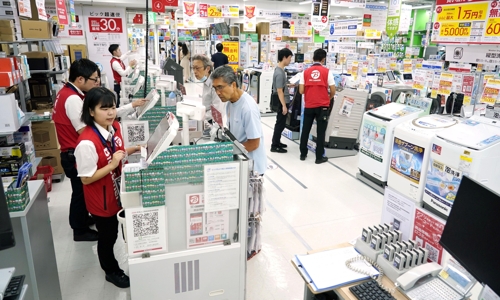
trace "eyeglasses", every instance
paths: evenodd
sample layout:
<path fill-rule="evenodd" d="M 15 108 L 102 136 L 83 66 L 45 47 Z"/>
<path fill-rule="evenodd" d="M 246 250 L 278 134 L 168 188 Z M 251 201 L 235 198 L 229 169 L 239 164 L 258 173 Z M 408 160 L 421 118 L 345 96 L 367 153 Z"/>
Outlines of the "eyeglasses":
<path fill-rule="evenodd" d="M 219 91 L 219 92 L 221 91 L 229 85 L 220 85 L 218 86 L 213 86 L 213 87 L 215 91 Z"/>
<path fill-rule="evenodd" d="M 99 82 L 100 81 L 100 77 L 92 78 L 90 77 L 86 79 L 91 80 L 95 82 Z"/>
<path fill-rule="evenodd" d="M 203 68 L 205 67 L 192 67 L 192 69 L 196 71 L 201 70 L 205 69 Z"/>

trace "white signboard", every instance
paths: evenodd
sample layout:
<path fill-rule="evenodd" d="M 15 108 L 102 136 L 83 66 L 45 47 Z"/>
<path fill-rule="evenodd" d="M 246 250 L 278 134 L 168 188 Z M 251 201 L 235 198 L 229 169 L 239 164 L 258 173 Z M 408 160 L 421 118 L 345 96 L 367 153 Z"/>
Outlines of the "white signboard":
<path fill-rule="evenodd" d="M 203 193 L 199 193 L 195 194 L 188 194 L 186 195 L 187 245 L 188 248 L 220 244 L 225 240 L 229 238 L 229 211 L 204 212 L 205 203 Z"/>
<path fill-rule="evenodd" d="M 365 49 L 374 49 L 374 43 L 368 42 L 358 42 L 358 48 Z"/>
<path fill-rule="evenodd" d="M 257 11 L 257 17 L 262 18 L 268 19 L 269 20 L 276 19 L 280 19 L 281 17 L 281 13 L 278 11 L 270 11 L 259 9 Z"/>
<path fill-rule="evenodd" d="M 386 187 L 384 197 L 382 216 L 381 224 L 382 223 L 392 224 L 395 230 L 400 230 L 402 233 L 403 240 L 408 240 L 411 236 L 414 218 L 415 208 L 415 202 L 391 189 L 390 187 Z"/>
<path fill-rule="evenodd" d="M 346 21 L 335 21 L 330 24 L 330 37 L 336 37 L 357 36 L 357 31 L 362 28 L 357 20 L 348 20 Z"/>
<path fill-rule="evenodd" d="M 354 42 L 348 42 L 344 43 L 340 42 L 330 42 L 328 45 L 328 51 L 331 52 L 345 54 L 352 54 L 356 53 L 356 43 Z"/>
<path fill-rule="evenodd" d="M 126 211 L 126 218 L 127 243 L 129 256 L 139 256 L 146 252 L 168 252 L 167 241 L 167 226 L 166 228 L 167 208 L 164 206 L 159 206 L 157 207 L 145 208 L 141 207 L 127 208 Z"/>
<path fill-rule="evenodd" d="M 122 53 L 128 52 L 128 39 L 126 29 L 126 8 L 108 7 L 84 6 L 83 13 L 85 21 L 85 27 L 89 59 L 102 66 L 109 82 L 113 83 L 114 80 L 110 61 L 112 57 L 108 50 L 110 44 L 119 44 Z"/>
<path fill-rule="evenodd" d="M 313 0 L 311 4 L 311 22 L 314 29 L 320 31 L 327 27 L 328 27 L 329 13 L 330 1 L 328 0 Z"/>
<path fill-rule="evenodd" d="M 367 4 L 363 12 L 363 28 L 367 28 L 374 29 L 380 31 L 385 31 L 386 24 L 387 20 L 387 4 L 381 3 L 375 3 L 371 4 Z"/>
<path fill-rule="evenodd" d="M 225 164 L 210 164 L 204 166 L 204 180 L 205 202 L 205 212 L 210 212 L 234 209 L 239 209 L 240 183 L 240 167 L 239 163 L 227 163 Z"/>
<path fill-rule="evenodd" d="M 334 0 L 333 3 L 351 8 L 364 8 L 366 5 L 366 0 Z"/>
<path fill-rule="evenodd" d="M 399 24 L 399 30 L 397 31 L 403 32 L 407 32 L 410 30 L 411 20 L 412 6 L 403 4 L 402 6 L 401 4 L 401 12 Z"/>
<path fill-rule="evenodd" d="M 496 65 L 500 64 L 500 46 L 495 45 L 487 46 L 476 46 L 456 45 L 451 46 L 446 46 L 446 60 L 454 62 L 474 63 L 485 64 L 491 64 Z"/>
<path fill-rule="evenodd" d="M 401 4 L 402 0 L 390 0 L 391 4 L 389 7 L 387 16 L 400 16 Z"/>
<path fill-rule="evenodd" d="M 270 38 L 270 42 L 278 42 L 282 40 L 283 30 L 283 24 L 282 20 L 278 19 L 279 20 L 273 20 L 269 22 L 270 24 L 270 35 L 269 33 Z"/>

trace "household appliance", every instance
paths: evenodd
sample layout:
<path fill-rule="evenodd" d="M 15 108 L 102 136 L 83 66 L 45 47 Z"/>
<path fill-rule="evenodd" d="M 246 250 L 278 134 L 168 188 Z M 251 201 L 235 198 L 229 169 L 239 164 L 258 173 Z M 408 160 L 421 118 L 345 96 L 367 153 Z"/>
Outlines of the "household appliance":
<path fill-rule="evenodd" d="M 466 120 L 454 126 L 439 132 L 432 139 L 431 153 L 428 165 L 427 175 L 423 197 L 424 207 L 436 213 L 446 219 L 452 208 L 463 174 L 475 180 L 496 192 L 500 193 L 500 169 L 496 164 L 500 158 L 500 128 L 471 120 Z"/>
<path fill-rule="evenodd" d="M 248 69 L 248 73 L 251 75 L 249 88 L 247 92 L 254 98 L 258 105 L 261 113 L 271 113 L 270 104 L 270 99 L 272 91 L 272 87 L 273 75 L 274 71 L 270 70 L 268 71 L 252 69 Z"/>
<path fill-rule="evenodd" d="M 253 42 L 250 40 L 246 40 L 248 41 L 241 41 L 240 44 L 240 59 L 239 66 L 245 68 L 251 67 L 255 66 L 259 64 L 259 42 Z"/>
<path fill-rule="evenodd" d="M 373 109 L 364 113 L 360 136 L 360 151 L 358 167 L 361 175 L 381 186 L 386 185 L 390 162 L 391 150 L 395 127 L 400 124 L 418 117 L 424 114 L 423 110 L 402 104 L 396 103 L 392 103 Z"/>
<path fill-rule="evenodd" d="M 498 271 L 500 267 L 500 261 L 497 254 L 500 253 L 500 244 L 495 239 L 498 235 L 498 228 L 500 228 L 500 218 L 498 218 L 498 211 L 500 211 L 500 195 L 476 181 L 464 175 L 457 193 L 455 203 L 444 228 L 441 238 L 439 243 L 477 280 L 484 285 L 488 285 L 496 294 L 500 294 L 500 274 Z"/>
<path fill-rule="evenodd" d="M 398 192 L 414 201 L 421 206 L 427 169 L 432 146 L 431 141 L 437 132 L 453 126 L 460 122 L 456 119 L 451 117 L 439 115 L 429 115 L 405 122 L 399 125 L 395 128 L 391 154 L 390 167 L 388 175 L 387 185 Z"/>

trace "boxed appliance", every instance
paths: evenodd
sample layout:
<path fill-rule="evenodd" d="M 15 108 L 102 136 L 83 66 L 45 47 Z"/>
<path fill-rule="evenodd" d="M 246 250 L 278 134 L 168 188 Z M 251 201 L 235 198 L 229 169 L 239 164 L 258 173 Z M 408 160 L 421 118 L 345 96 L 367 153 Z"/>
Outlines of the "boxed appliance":
<path fill-rule="evenodd" d="M 39 165 L 44 166 L 52 166 L 54 169 L 54 174 L 62 174 L 64 171 L 61 164 L 60 155 L 60 149 L 56 148 L 57 149 L 42 150 L 38 150 L 38 148 L 35 152 L 35 156 L 38 157 L 42 158 L 41 164 Z"/>
<path fill-rule="evenodd" d="M 0 95 L 0 132 L 11 131 L 11 132 L 15 131 L 19 128 L 20 124 L 19 122 L 18 107 L 14 94 L 6 94 L 4 95 Z"/>
<path fill-rule="evenodd" d="M 22 55 L 26 55 L 30 69 L 31 70 L 52 70 L 55 66 L 55 57 L 53 52 L 49 51 L 34 51 L 30 52 L 26 52 Z"/>
<path fill-rule="evenodd" d="M 58 143 L 55 126 L 54 121 L 48 122 L 36 122 L 32 124 L 33 141 L 34 145 L 36 151 L 50 149 L 58 149 Z"/>
<path fill-rule="evenodd" d="M 21 23 L 22 35 L 23 38 L 40 39 L 52 39 L 52 23 L 47 21 L 35 20 L 28 20 L 20 19 Z"/>
<path fill-rule="evenodd" d="M 394 138 L 392 144 L 392 151 L 390 165 L 390 171 L 388 174 L 388 186 L 414 201 L 421 206 L 427 172 L 428 163 L 431 151 L 431 141 L 437 132 L 444 130 L 459 123 L 458 120 L 447 116 L 437 115 L 429 115 L 398 125 L 395 129 Z"/>
<path fill-rule="evenodd" d="M 68 51 L 71 61 L 71 63 L 75 61 L 83 58 L 88 58 L 87 47 L 86 45 L 68 45 Z"/>

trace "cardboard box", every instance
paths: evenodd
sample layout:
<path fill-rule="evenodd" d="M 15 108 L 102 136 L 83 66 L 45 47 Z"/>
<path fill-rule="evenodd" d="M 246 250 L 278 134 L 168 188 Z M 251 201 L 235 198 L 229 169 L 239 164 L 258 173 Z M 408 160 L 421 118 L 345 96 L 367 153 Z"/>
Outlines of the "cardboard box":
<path fill-rule="evenodd" d="M 48 67 L 50 71 L 51 70 L 55 67 L 55 56 L 53 52 L 49 51 L 33 51 L 29 52 L 25 52 L 21 54 L 24 55 L 29 59 L 47 59 L 48 63 Z"/>
<path fill-rule="evenodd" d="M 13 42 L 22 40 L 22 37 L 18 35 L 8 35 L 0 34 L 0 41 L 9 42 Z"/>
<path fill-rule="evenodd" d="M 51 22 L 45 21 L 22 20 L 21 19 L 22 38 L 43 39 L 52 39 L 52 26 Z"/>
<path fill-rule="evenodd" d="M 16 131 L 20 126 L 18 114 L 17 109 L 18 109 L 18 105 L 14 94 L 6 94 L 4 95 L 0 95 L 0 132 L 12 131 Z"/>
<path fill-rule="evenodd" d="M 84 58 L 88 58 L 87 46 L 85 45 L 68 45 L 68 49 L 70 58 L 71 59 L 71 63 L 77 60 Z"/>
<path fill-rule="evenodd" d="M 44 150 L 49 149 L 58 149 L 58 143 L 54 121 L 46 122 L 36 122 L 32 124 L 33 143 L 36 151 Z"/>
<path fill-rule="evenodd" d="M 0 20 L 0 27 L 6 27 L 13 28 L 15 27 L 15 23 L 14 20 Z"/>
<path fill-rule="evenodd" d="M 16 35 L 17 31 L 15 27 L 0 27 L 0 34 L 3 35 Z"/>
<path fill-rule="evenodd" d="M 25 144 L 23 143 L 16 143 L 18 144 L 13 144 L 6 146 L 0 146 L 0 157 L 3 158 L 9 158 L 9 159 L 14 157 L 21 158 L 25 156 L 26 152 Z"/>
<path fill-rule="evenodd" d="M 14 134 L 10 134 L 8 135 L 0 136 L 0 146 L 3 146 L 13 144 L 15 143 L 15 139 Z"/>
<path fill-rule="evenodd" d="M 41 157 L 42 159 L 40 166 L 46 166 L 51 165 L 54 169 L 54 174 L 62 174 L 64 171 L 61 165 L 60 154 L 60 149 L 56 148 L 57 149 L 41 150 L 36 150 L 35 153 L 35 157 Z"/>

